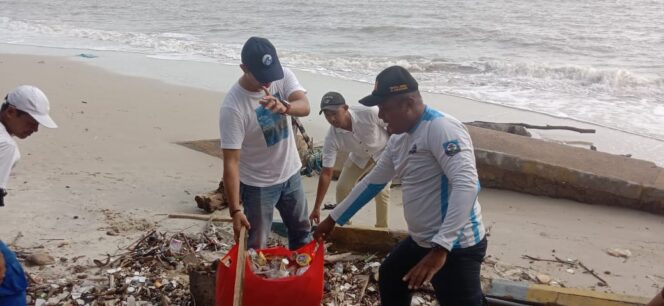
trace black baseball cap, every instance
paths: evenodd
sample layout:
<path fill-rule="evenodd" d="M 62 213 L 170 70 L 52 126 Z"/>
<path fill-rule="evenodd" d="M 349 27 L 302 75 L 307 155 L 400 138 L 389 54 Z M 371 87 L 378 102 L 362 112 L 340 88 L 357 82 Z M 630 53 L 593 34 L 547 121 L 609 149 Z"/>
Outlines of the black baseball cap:
<path fill-rule="evenodd" d="M 268 39 L 259 37 L 250 37 L 244 45 L 241 52 L 241 58 L 242 62 L 260 83 L 269 83 L 283 78 L 284 76 L 283 69 L 277 55 L 276 49 Z"/>
<path fill-rule="evenodd" d="M 381 103 L 389 97 L 416 91 L 418 90 L 418 83 L 406 69 L 400 66 L 391 66 L 380 72 L 376 78 L 374 89 L 371 94 L 360 100 L 359 103 L 366 106 L 375 106 Z"/>
<path fill-rule="evenodd" d="M 340 107 L 344 105 L 346 105 L 344 97 L 339 93 L 337 92 L 329 92 L 325 94 L 321 100 L 320 106 L 320 110 L 319 115 L 325 110 L 335 110 Z"/>

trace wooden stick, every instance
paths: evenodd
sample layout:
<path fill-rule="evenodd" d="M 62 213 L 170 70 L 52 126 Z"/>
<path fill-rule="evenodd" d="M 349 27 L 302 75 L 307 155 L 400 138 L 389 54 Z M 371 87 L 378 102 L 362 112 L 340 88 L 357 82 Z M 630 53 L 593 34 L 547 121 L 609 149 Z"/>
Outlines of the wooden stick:
<path fill-rule="evenodd" d="M 151 231 L 144 235 L 143 237 L 129 245 L 126 249 L 131 250 L 135 250 L 141 242 L 142 242 L 156 232 L 156 230 L 151 230 Z"/>
<path fill-rule="evenodd" d="M 594 272 L 594 270 L 590 269 L 583 264 L 583 263 L 579 261 L 579 266 L 580 266 L 588 273 L 589 273 L 599 280 L 603 283 L 603 285 L 608 287 L 608 282 L 606 281 Z"/>
<path fill-rule="evenodd" d="M 363 296 L 364 297 L 366 289 L 368 285 L 369 279 L 370 281 L 370 276 L 368 275 L 360 275 L 355 278 L 361 281 L 360 289 L 360 293 L 359 297 L 357 301 L 361 304 L 362 300 Z"/>
<path fill-rule="evenodd" d="M 213 221 L 230 222 L 234 221 L 230 217 L 216 216 L 205 215 L 195 214 L 173 213 L 175 214 L 168 214 L 168 218 L 185 219 L 191 219 L 207 221 Z"/>
<path fill-rule="evenodd" d="M 554 257 L 557 259 L 553 260 L 549 259 L 544 259 L 527 255 L 522 255 L 522 258 L 534 261 L 541 261 L 559 263 L 564 264 L 572 266 L 576 266 L 577 265 L 573 262 L 571 262 L 565 261 L 557 257 Z"/>
<path fill-rule="evenodd" d="M 246 227 L 242 226 L 240 232 L 238 246 L 238 255 L 236 265 L 236 272 L 233 303 L 233 306 L 241 306 L 243 301 L 242 302 L 243 292 L 243 286 L 245 266 L 246 238 Z"/>
<path fill-rule="evenodd" d="M 23 235 L 21 231 L 19 231 L 15 238 L 12 241 L 9 245 L 9 246 L 14 247 L 20 238 L 24 236 Z"/>

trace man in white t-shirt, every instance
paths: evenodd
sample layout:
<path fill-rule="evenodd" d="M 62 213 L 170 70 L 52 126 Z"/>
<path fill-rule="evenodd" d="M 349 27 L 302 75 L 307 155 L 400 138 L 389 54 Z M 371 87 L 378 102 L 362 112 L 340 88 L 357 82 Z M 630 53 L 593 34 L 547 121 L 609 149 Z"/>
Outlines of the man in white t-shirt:
<path fill-rule="evenodd" d="M 331 181 L 334 166 L 338 152 L 348 152 L 349 156 L 342 170 L 336 186 L 336 203 L 343 201 L 357 183 L 359 179 L 368 173 L 374 166 L 385 146 L 389 137 L 386 129 L 386 125 L 378 116 L 378 109 L 374 107 L 348 107 L 343 96 L 336 92 L 328 92 L 322 97 L 320 114 L 324 113 L 326 119 L 331 126 L 325 139 L 323 150 L 322 170 L 319 179 L 315 205 L 310 215 L 310 220 L 316 223 L 320 223 L 320 208 Z M 375 198 L 376 206 L 376 227 L 387 227 L 390 188 L 388 183 L 385 188 L 378 193 Z"/>
<path fill-rule="evenodd" d="M 0 143 L 0 207 L 4 206 L 4 200 L 11 170 L 20 158 L 20 153 L 13 136 L 23 139 L 38 131 L 39 124 L 49 128 L 56 128 L 57 124 L 49 117 L 49 101 L 41 90 L 32 86 L 24 85 L 17 88 L 7 95 L 4 102 L 0 108 Z M 26 297 L 27 281 L 23 270 L 14 253 L 0 240 L 0 306 L 26 305 Z"/>
<path fill-rule="evenodd" d="M 237 240 L 242 226 L 249 227 L 248 248 L 265 248 L 271 228 L 274 209 L 278 210 L 284 223 L 288 230 L 289 248 L 295 249 L 311 241 L 311 225 L 307 217 L 308 208 L 299 172 L 301 165 L 295 141 L 294 133 L 289 122 L 290 116 L 302 117 L 309 115 L 310 109 L 306 92 L 290 69 L 281 66 L 274 47 L 266 38 L 252 37 L 244 44 L 241 55 L 243 75 L 227 94 L 220 109 L 220 121 L 221 147 L 223 151 L 223 181 L 229 204 L 230 214 L 233 219 L 233 229 Z"/>

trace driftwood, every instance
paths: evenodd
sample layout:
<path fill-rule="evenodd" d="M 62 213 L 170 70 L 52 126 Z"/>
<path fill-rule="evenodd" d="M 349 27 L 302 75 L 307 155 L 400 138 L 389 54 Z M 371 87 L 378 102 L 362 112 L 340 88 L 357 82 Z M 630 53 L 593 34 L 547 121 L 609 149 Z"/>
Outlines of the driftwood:
<path fill-rule="evenodd" d="M 207 193 L 203 195 L 196 195 L 194 199 L 195 199 L 198 207 L 204 210 L 209 213 L 211 213 L 215 211 L 224 209 L 228 207 L 228 202 L 226 196 L 224 192 L 224 186 L 223 181 L 220 181 L 217 189 L 213 191 Z"/>
<path fill-rule="evenodd" d="M 327 263 L 332 264 L 338 262 L 348 262 L 353 261 L 364 258 L 364 256 L 358 255 L 353 255 L 353 254 L 349 252 L 344 252 L 346 253 L 333 254 L 325 255 L 323 260 Z"/>
<path fill-rule="evenodd" d="M 531 137 L 531 133 L 527 131 L 525 127 L 506 123 L 499 123 L 479 121 L 475 121 L 471 122 L 465 122 L 465 124 L 478 127 L 483 128 L 514 134 L 522 136 Z"/>
<path fill-rule="evenodd" d="M 474 121 L 472 122 L 466 122 L 465 124 L 474 126 L 484 128 L 530 137 L 532 135 L 526 130 L 529 129 L 556 130 L 567 130 L 574 131 L 580 133 L 594 133 L 597 131 L 593 129 L 585 129 L 568 126 L 538 125 L 534 125 L 523 123 L 500 123 L 480 121 Z"/>
<path fill-rule="evenodd" d="M 597 131 L 594 129 L 585 129 L 568 126 L 559 126 L 547 125 L 543 126 L 533 125 L 522 123 L 506 123 L 509 124 L 514 125 L 521 126 L 528 129 L 533 129 L 554 130 L 568 130 L 580 133 L 594 133 Z"/>

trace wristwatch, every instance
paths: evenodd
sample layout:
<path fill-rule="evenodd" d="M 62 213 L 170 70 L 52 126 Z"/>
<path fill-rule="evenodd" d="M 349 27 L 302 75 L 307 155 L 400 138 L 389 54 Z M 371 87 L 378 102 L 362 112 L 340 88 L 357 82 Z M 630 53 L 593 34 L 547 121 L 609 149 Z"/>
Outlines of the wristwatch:
<path fill-rule="evenodd" d="M 291 106 L 290 102 L 287 101 L 283 99 L 279 99 L 279 100 L 282 104 L 283 105 L 286 107 L 286 110 L 280 114 L 288 114 L 289 110 L 290 112 Z"/>

